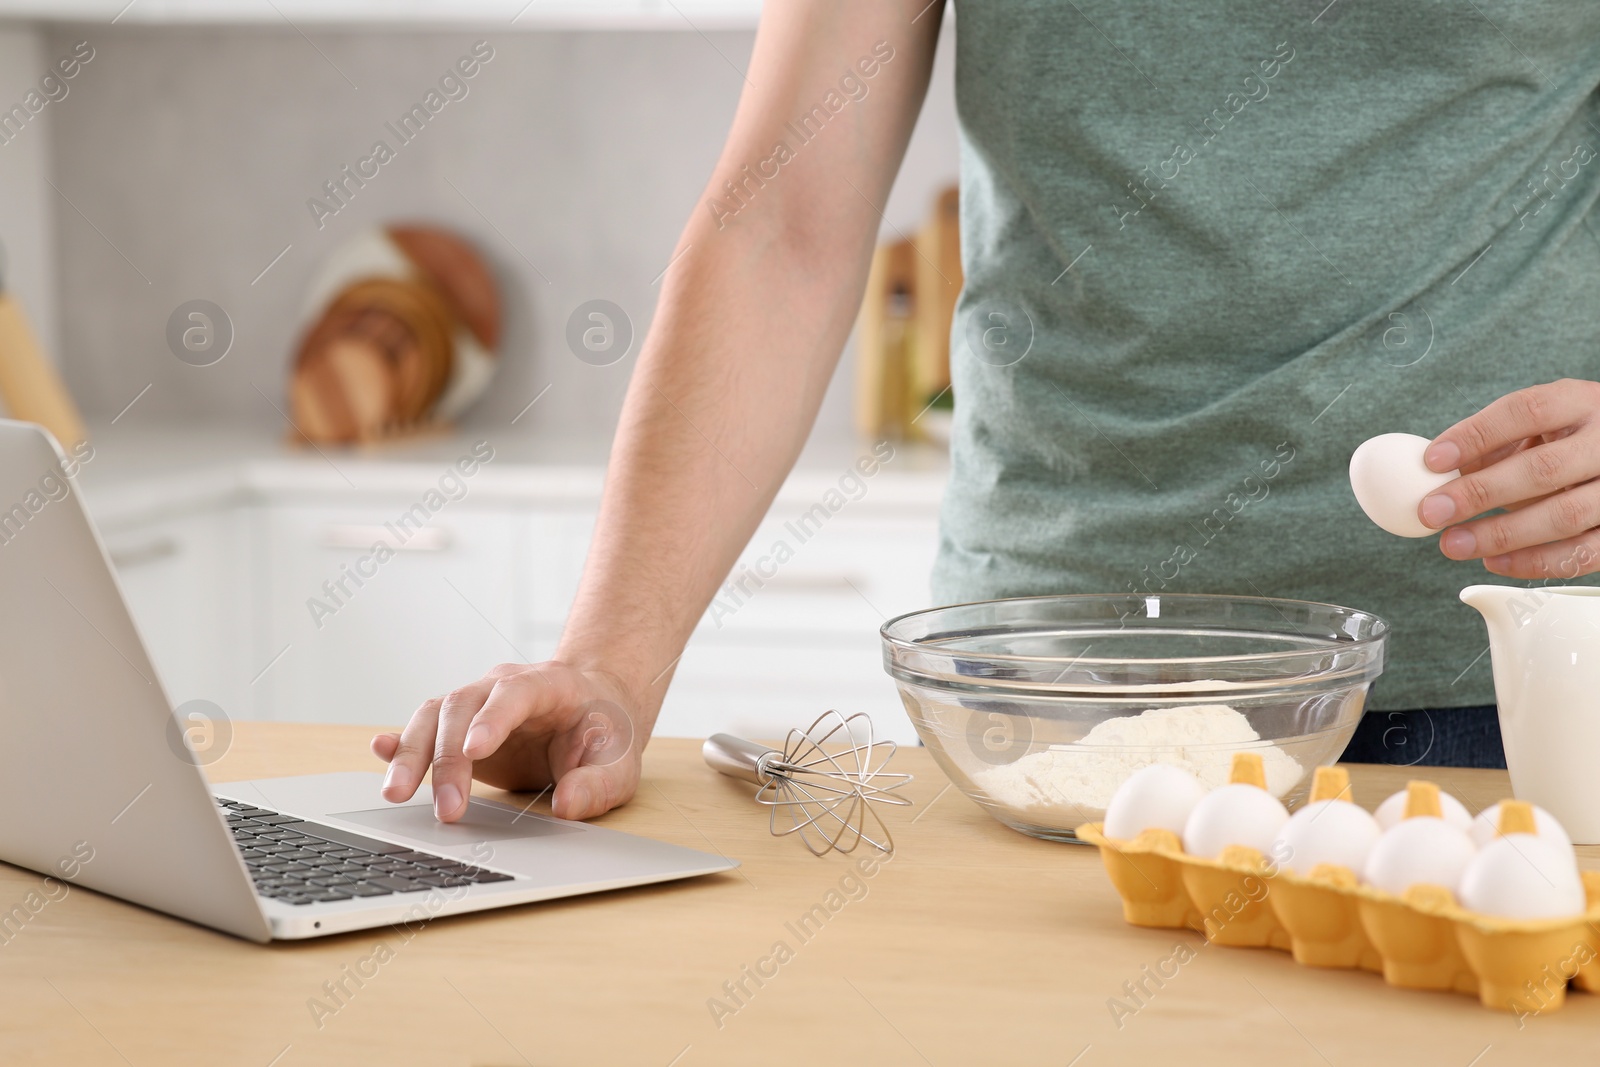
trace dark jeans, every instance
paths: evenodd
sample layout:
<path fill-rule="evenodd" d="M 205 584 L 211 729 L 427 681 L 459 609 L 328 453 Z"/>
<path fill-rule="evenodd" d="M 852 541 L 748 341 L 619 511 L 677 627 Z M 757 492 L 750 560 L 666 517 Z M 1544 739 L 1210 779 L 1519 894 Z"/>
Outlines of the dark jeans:
<path fill-rule="evenodd" d="M 1505 769 L 1506 764 L 1496 706 L 1401 711 L 1370 711 L 1364 714 L 1340 761 L 1405 766 L 1431 766 Z"/>

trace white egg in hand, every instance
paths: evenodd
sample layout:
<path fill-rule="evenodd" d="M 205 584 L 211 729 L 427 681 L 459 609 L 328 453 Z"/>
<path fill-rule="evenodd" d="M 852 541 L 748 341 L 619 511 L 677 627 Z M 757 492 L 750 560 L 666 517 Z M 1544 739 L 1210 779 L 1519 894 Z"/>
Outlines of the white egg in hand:
<path fill-rule="evenodd" d="M 1548 810 L 1532 804 L 1537 837 L 1570 851 L 1572 847 L 1571 839 L 1557 819 Z M 1499 815 L 1501 806 L 1498 802 L 1483 810 L 1470 824 L 1470 833 L 1479 848 L 1484 847 L 1498 836 Z"/>
<path fill-rule="evenodd" d="M 1520 919 L 1556 918 L 1579 914 L 1586 908 L 1586 895 L 1570 848 L 1563 849 L 1542 838 L 1527 834 L 1513 834 L 1493 840 L 1476 854 L 1463 871 L 1457 895 L 1462 905 L 1472 911 L 1489 915 Z"/>
<path fill-rule="evenodd" d="M 1381 829 L 1387 830 L 1399 824 L 1405 818 L 1408 790 L 1400 790 L 1387 798 L 1376 808 L 1374 815 Z M 1472 826 L 1473 818 L 1469 810 L 1455 797 L 1441 791 L 1439 797 L 1442 816 L 1445 821 L 1465 832 Z"/>
<path fill-rule="evenodd" d="M 1171 764 L 1156 763 L 1136 771 L 1119 786 L 1107 806 L 1103 827 L 1104 836 L 1114 840 L 1129 840 L 1150 828 L 1163 828 L 1181 836 L 1193 808 L 1206 794 L 1206 787 L 1192 773 Z"/>
<path fill-rule="evenodd" d="M 1352 455 L 1349 467 L 1350 482 L 1357 502 L 1372 521 L 1387 532 L 1404 537 L 1426 537 L 1439 532 L 1424 525 L 1418 517 L 1418 508 L 1423 498 L 1458 475 L 1457 471 L 1437 473 L 1427 468 L 1422 457 L 1431 440 L 1411 434 L 1388 432 L 1361 443 Z"/>
<path fill-rule="evenodd" d="M 1182 838 L 1185 851 L 1190 854 L 1215 859 L 1228 845 L 1244 845 L 1268 855 L 1277 834 L 1289 817 L 1284 805 L 1265 790 L 1251 784 L 1229 783 L 1212 790 L 1196 804 L 1185 825 Z"/>
<path fill-rule="evenodd" d="M 1281 828 L 1271 846 L 1270 856 L 1298 875 L 1307 876 L 1320 864 L 1334 864 L 1351 870 L 1359 880 L 1363 875 L 1368 854 L 1382 833 L 1374 817 L 1363 809 L 1345 800 L 1329 799 L 1312 802 L 1293 814 Z"/>
<path fill-rule="evenodd" d="M 1374 845 L 1366 860 L 1365 878 L 1371 885 L 1398 896 L 1413 885 L 1424 884 L 1444 887 L 1454 892 L 1466 867 L 1477 853 L 1477 848 L 1464 829 L 1445 819 L 1429 816 L 1419 816 L 1402 820 L 1386 830 Z"/>

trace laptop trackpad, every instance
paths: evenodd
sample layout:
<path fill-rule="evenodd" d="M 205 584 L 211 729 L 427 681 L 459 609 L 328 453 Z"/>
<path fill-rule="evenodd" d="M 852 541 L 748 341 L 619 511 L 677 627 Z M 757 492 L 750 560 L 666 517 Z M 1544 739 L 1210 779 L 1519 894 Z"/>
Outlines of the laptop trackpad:
<path fill-rule="evenodd" d="M 528 814 L 473 799 L 469 803 L 467 812 L 456 823 L 441 823 L 434 817 L 431 807 L 417 804 L 328 813 L 328 817 L 364 826 L 392 835 L 401 836 L 440 846 L 470 845 L 478 842 L 530 838 L 580 832 L 581 827 L 567 825 L 536 815 Z"/>

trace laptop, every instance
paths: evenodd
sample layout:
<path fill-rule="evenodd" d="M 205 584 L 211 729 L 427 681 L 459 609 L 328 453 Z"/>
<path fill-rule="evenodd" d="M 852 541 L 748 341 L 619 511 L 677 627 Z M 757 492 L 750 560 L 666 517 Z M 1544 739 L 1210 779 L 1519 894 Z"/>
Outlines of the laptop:
<path fill-rule="evenodd" d="M 76 467 L 47 432 L 33 424 L 0 419 L 0 860 L 253 941 L 307 938 L 378 926 L 422 924 L 444 916 L 727 871 L 737 862 L 701 852 L 473 797 L 461 821 L 443 825 L 433 817 L 428 789 L 403 805 L 382 801 L 378 773 L 343 773 L 210 784 L 187 741 L 126 605 L 107 554 L 70 478 Z"/>

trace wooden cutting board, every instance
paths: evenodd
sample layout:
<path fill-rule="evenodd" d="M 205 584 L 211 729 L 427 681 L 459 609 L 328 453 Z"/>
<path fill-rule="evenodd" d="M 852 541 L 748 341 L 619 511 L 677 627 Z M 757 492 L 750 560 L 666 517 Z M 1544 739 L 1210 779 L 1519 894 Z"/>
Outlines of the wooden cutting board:
<path fill-rule="evenodd" d="M 481 367 L 467 366 L 494 352 L 501 334 L 501 309 L 498 290 L 485 262 L 469 244 L 450 232 L 427 226 L 395 226 L 376 234 L 363 234 L 352 251 L 335 253 L 349 259 L 300 343 L 290 388 L 296 430 L 314 442 L 355 443 L 414 432 L 429 424 L 438 401 L 464 372 L 481 373 Z"/>
<path fill-rule="evenodd" d="M 40 424 L 52 433 L 63 448 L 69 449 L 87 439 L 87 432 L 77 408 L 55 368 L 44 355 L 19 303 L 7 293 L 0 292 L 0 398 L 11 418 Z"/>

